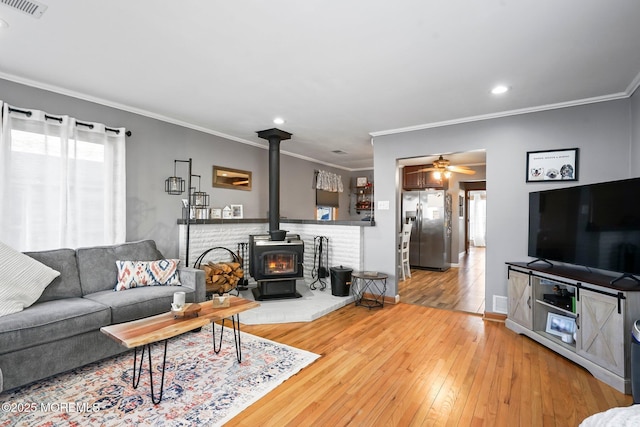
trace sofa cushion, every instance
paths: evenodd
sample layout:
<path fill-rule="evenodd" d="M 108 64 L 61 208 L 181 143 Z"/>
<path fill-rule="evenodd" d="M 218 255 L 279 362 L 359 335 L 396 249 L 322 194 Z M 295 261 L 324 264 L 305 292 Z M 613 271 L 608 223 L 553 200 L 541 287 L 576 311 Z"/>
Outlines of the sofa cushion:
<path fill-rule="evenodd" d="M 61 273 L 0 242 L 0 317 L 21 311 L 25 308 L 31 306 L 42 294 L 44 289 Z"/>
<path fill-rule="evenodd" d="M 110 308 L 94 301 L 82 298 L 69 298 L 59 300 L 43 302 L 32 305 L 29 309 L 0 318 L 0 340 L 3 344 L 0 350 L 0 354 L 11 352 L 37 345 L 56 341 L 61 339 L 97 329 L 110 324 Z M 43 363 L 47 362 L 43 359 Z"/>
<path fill-rule="evenodd" d="M 153 261 L 126 261 L 120 260 L 116 261 L 116 266 L 118 271 L 117 282 L 116 286 L 114 290 L 119 291 L 137 287 L 148 286 L 168 285 L 179 286 L 180 284 L 177 268 L 179 263 L 179 259 L 164 259 Z"/>
<path fill-rule="evenodd" d="M 106 290 L 113 291 L 117 281 L 117 275 L 116 260 L 158 260 L 164 258 L 156 246 L 154 240 L 143 240 L 145 241 L 131 242 L 116 245 L 81 248 L 77 249 L 76 254 L 78 262 L 78 268 L 83 295 L 87 295 Z"/>
<path fill-rule="evenodd" d="M 71 249 L 59 249 L 55 250 L 34 252 L 25 252 L 25 254 L 46 265 L 60 272 L 60 276 L 53 280 L 46 288 L 40 297 L 37 302 L 42 302 L 59 299 L 73 297 L 81 297 L 82 293 L 78 271 L 75 251 Z"/>
<path fill-rule="evenodd" d="M 111 323 L 113 324 L 125 322 L 163 313 L 170 312 L 174 292 L 182 291 L 186 293 L 186 302 L 194 302 L 195 292 L 193 289 L 181 286 L 148 286 L 146 287 L 129 289 L 125 292 L 103 291 L 87 295 L 83 298 L 92 300 L 111 308 Z"/>

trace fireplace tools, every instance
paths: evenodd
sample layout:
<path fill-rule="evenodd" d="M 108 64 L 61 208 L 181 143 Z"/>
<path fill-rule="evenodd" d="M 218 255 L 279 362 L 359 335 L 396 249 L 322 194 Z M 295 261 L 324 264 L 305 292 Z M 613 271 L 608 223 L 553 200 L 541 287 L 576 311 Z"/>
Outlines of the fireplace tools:
<path fill-rule="evenodd" d="M 238 243 L 238 248 L 237 253 L 240 259 L 241 267 L 245 273 L 238 283 L 237 288 L 239 291 L 248 290 L 248 279 L 246 278 L 247 272 L 244 265 L 244 260 L 245 262 L 248 243 L 244 242 L 240 242 L 242 243 Z"/>
<path fill-rule="evenodd" d="M 329 272 L 327 268 L 328 262 L 328 237 L 324 236 L 314 236 L 314 266 L 312 270 L 312 277 L 316 279 L 310 285 L 310 289 L 315 290 L 318 282 L 320 286 L 320 290 L 324 290 L 327 286 L 325 278 L 329 276 Z M 326 250 L 324 249 L 326 244 Z"/>

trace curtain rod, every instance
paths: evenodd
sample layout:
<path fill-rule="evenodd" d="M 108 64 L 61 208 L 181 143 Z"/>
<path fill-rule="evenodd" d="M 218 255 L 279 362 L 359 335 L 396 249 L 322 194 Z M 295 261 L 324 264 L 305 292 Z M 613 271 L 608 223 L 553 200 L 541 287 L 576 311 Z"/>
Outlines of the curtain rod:
<path fill-rule="evenodd" d="M 31 111 L 18 109 L 12 107 L 8 107 L 9 112 L 14 112 L 24 114 L 28 117 L 31 117 L 32 113 Z M 94 125 L 90 123 L 84 123 L 79 121 L 75 121 L 77 126 L 84 126 L 90 128 L 88 129 L 93 129 Z M 59 117 L 52 116 L 45 114 L 45 119 L 55 120 L 61 123 L 63 119 Z M 105 130 L 119 134 L 121 130 L 110 128 L 105 126 Z M 132 135 L 132 131 L 126 131 L 125 134 L 128 137 Z"/>

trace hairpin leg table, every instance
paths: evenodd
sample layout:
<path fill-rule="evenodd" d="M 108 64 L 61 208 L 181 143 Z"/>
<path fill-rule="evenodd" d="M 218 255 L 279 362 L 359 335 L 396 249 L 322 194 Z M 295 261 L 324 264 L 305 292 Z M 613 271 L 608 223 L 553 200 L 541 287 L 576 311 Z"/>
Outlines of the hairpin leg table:
<path fill-rule="evenodd" d="M 228 307 L 214 307 L 211 301 L 200 303 L 201 309 L 195 317 L 177 317 L 171 312 L 129 322 L 102 327 L 100 331 L 126 347 L 134 349 L 134 372 L 132 386 L 137 389 L 140 379 L 144 357 L 144 353 L 148 352 L 151 395 L 152 402 L 157 405 L 162 399 L 167 352 L 167 343 L 169 339 L 187 332 L 192 331 L 213 322 L 229 318 L 233 319 L 234 335 L 236 346 L 236 354 L 239 362 L 241 360 L 240 343 L 240 332 L 239 313 L 259 306 L 259 303 L 234 296 L 230 296 L 231 300 Z M 151 344 L 162 341 L 164 348 L 159 394 L 155 396 L 152 373 Z M 214 351 L 219 352 L 220 348 L 215 346 L 215 325 L 213 325 L 213 339 Z M 138 347 L 142 347 L 141 358 L 138 366 Z"/>

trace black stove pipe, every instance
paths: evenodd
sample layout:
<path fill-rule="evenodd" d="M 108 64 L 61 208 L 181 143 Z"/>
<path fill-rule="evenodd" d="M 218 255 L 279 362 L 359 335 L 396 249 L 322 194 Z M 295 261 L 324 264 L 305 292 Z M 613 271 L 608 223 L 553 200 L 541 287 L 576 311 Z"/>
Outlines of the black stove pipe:
<path fill-rule="evenodd" d="M 275 128 L 257 132 L 259 137 L 269 141 L 269 232 L 279 230 L 280 208 L 280 142 L 291 138 L 292 134 Z"/>

